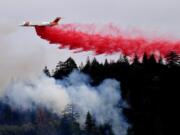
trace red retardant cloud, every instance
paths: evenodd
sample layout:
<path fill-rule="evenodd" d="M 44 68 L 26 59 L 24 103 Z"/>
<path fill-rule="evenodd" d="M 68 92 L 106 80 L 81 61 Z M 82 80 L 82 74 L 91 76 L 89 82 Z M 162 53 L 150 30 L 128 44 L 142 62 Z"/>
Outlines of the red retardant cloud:
<path fill-rule="evenodd" d="M 160 55 L 163 57 L 169 53 L 171 51 L 173 51 L 180 55 L 180 41 L 175 42 L 173 41 L 163 39 L 155 40 L 150 41 L 142 37 L 133 38 L 127 37 L 122 34 L 113 35 L 109 34 L 104 34 L 96 32 L 92 33 L 88 32 L 88 28 L 90 32 L 91 31 L 90 27 L 84 25 L 84 29 L 87 29 L 85 30 L 79 30 L 76 25 L 72 24 L 63 24 L 65 25 L 61 25 L 52 27 L 35 27 L 38 36 L 39 36 L 43 39 L 47 40 L 51 44 L 55 44 L 59 45 L 59 48 L 62 48 L 69 47 L 69 49 L 81 49 L 81 51 L 93 51 L 97 54 L 106 54 L 119 53 L 123 54 L 127 56 L 132 56 L 135 54 L 140 57 L 145 53 L 148 55 L 152 54 L 152 53 Z"/>

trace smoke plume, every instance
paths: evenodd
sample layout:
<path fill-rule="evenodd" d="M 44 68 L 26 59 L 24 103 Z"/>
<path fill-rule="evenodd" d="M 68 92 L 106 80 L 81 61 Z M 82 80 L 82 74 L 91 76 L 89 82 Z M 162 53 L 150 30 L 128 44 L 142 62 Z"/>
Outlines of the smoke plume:
<path fill-rule="evenodd" d="M 79 122 L 84 123 L 86 115 L 88 111 L 94 116 L 98 124 L 103 124 L 107 122 L 112 124 L 113 131 L 117 134 L 125 135 L 128 125 L 125 121 L 120 108 L 117 106 L 124 103 L 122 102 L 119 84 L 116 80 L 112 80 L 108 79 L 103 81 L 99 86 L 95 87 L 90 85 L 90 79 L 88 76 L 81 73 L 77 71 L 73 71 L 67 78 L 57 81 L 44 75 L 39 76 L 35 79 L 29 80 L 16 81 L 10 84 L 5 93 L 4 98 L 4 102 L 18 109 L 23 110 L 31 110 L 39 106 L 43 107 L 50 111 L 59 115 L 60 116 L 65 108 L 68 104 L 74 104 L 79 107 L 80 117 Z"/>
<path fill-rule="evenodd" d="M 145 53 L 149 55 L 153 53 L 157 55 L 166 56 L 169 51 L 173 51 L 177 53 L 180 53 L 180 42 L 178 41 L 172 41 L 168 40 L 160 39 L 149 40 L 144 37 L 136 37 L 132 38 L 132 37 L 125 36 L 119 32 L 118 28 L 114 27 L 109 28 L 104 28 L 104 31 L 102 31 L 98 32 L 98 31 L 94 25 L 85 25 L 65 24 L 61 24 L 63 25 L 52 27 L 37 27 L 35 28 L 37 33 L 41 38 L 46 40 L 50 42 L 52 44 L 58 44 L 60 48 L 70 47 L 68 48 L 71 49 L 80 49 L 77 51 L 93 51 L 97 54 L 103 54 L 101 53 L 109 54 L 116 53 L 118 52 L 128 56 L 132 56 L 135 54 L 140 57 Z M 102 34 L 105 30 L 107 34 Z"/>
<path fill-rule="evenodd" d="M 25 31 L 27 35 L 31 33 L 31 30 L 28 34 L 27 30 L 19 29 L 19 28 L 16 23 L 12 20 L 8 20 L 4 19 L 2 23 L 2 21 L 0 21 L 0 56 L 1 54 L 0 61 L 0 97 L 3 96 L 6 87 L 11 80 L 26 78 L 32 78 L 41 72 L 45 65 L 46 65 L 50 68 L 54 68 L 61 55 L 56 47 L 47 46 L 43 46 L 38 43 L 32 39 L 30 39 L 28 35 L 27 38 L 21 35 L 23 35 Z"/>

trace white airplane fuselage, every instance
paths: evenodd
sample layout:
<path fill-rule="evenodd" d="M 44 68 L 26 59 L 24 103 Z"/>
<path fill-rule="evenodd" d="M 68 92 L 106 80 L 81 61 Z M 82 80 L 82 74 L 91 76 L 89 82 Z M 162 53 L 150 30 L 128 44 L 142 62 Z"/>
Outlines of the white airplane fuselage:
<path fill-rule="evenodd" d="M 58 25 L 59 20 L 60 22 L 61 17 L 57 17 L 56 19 L 51 22 L 47 22 L 37 23 L 32 23 L 27 21 L 22 23 L 20 26 L 27 27 L 35 27 L 38 26 L 36 27 L 40 26 L 38 27 L 52 26 Z"/>

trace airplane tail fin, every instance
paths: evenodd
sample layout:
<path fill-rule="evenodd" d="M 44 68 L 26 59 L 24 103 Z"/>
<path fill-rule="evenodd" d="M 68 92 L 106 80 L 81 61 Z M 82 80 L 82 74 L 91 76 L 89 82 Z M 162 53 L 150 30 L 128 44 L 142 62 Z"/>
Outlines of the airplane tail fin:
<path fill-rule="evenodd" d="M 57 17 L 54 21 L 53 19 L 53 23 L 58 23 L 61 19 L 61 17 Z"/>

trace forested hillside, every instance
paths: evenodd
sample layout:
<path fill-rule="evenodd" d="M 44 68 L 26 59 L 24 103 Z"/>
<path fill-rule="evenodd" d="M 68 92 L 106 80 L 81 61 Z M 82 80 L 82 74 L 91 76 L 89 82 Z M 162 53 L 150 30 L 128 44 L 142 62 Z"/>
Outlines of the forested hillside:
<path fill-rule="evenodd" d="M 107 59 L 104 63 L 100 63 L 94 58 L 91 62 L 88 58 L 85 66 L 78 67 L 71 57 L 67 61 L 58 63 L 56 68 L 53 72 L 49 71 L 47 67 L 43 70 L 48 77 L 52 77 L 58 80 L 60 80 L 69 75 L 73 70 L 77 70 L 90 76 L 91 78 L 91 86 L 98 86 L 104 79 L 111 78 L 117 80 L 120 84 L 121 92 L 119 93 L 127 104 L 127 106 L 119 106 L 123 111 L 125 117 L 130 126 L 129 126 L 127 134 L 130 135 L 171 135 L 171 133 L 175 128 L 175 121 L 178 116 L 177 112 L 179 104 L 178 95 L 180 87 L 179 88 L 180 78 L 180 56 L 171 51 L 164 59 L 161 58 L 157 59 L 152 55 L 150 56 L 144 55 L 141 61 L 135 55 L 133 63 L 129 64 L 129 63 L 126 57 L 120 57 L 118 61 L 110 62 Z M 38 106 L 35 110 L 27 111 L 17 109 L 14 107 L 10 106 L 3 101 L 0 102 L 0 135 L 113 135 L 112 125 L 109 122 L 102 125 L 97 124 L 93 116 L 90 112 L 87 112 L 86 118 L 84 123 L 82 126 L 78 121 L 81 114 L 78 111 L 75 104 L 70 104 L 66 107 L 61 116 L 59 116 L 51 112 L 40 106 Z"/>

